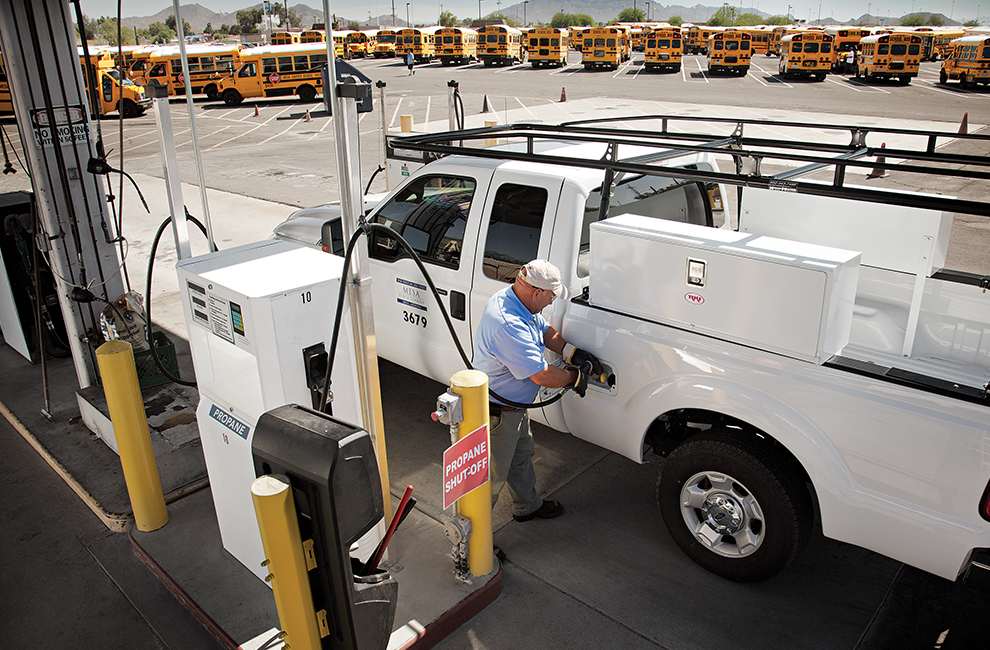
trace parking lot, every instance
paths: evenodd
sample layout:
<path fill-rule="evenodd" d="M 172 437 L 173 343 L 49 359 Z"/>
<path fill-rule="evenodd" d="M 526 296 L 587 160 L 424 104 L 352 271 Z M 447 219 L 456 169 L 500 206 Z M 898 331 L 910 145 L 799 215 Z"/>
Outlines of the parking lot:
<path fill-rule="evenodd" d="M 685 648 L 731 644 L 740 648 L 969 648 L 979 637 L 979 614 L 988 602 L 965 589 L 861 549 L 816 536 L 800 562 L 779 579 L 760 585 L 729 585 L 697 568 L 678 551 L 660 522 L 652 496 L 657 467 L 633 465 L 565 435 L 540 427 L 537 431 L 542 490 L 568 503 L 569 515 L 557 521 L 514 526 L 503 513 L 496 539 L 509 552 L 503 597 L 445 642 L 443 647 L 496 648 L 505 624 L 531 630 L 531 647 L 652 647 Z M 375 92 L 376 111 L 361 116 L 362 186 L 381 163 L 382 115 L 387 129 L 397 129 L 401 115 L 411 115 L 416 129 L 446 127 L 448 80 L 459 81 L 468 127 L 490 120 L 555 122 L 596 117 L 669 113 L 771 119 L 812 119 L 824 123 L 905 124 L 955 131 L 965 113 L 971 130 L 990 124 L 990 92 L 938 85 L 938 64 L 923 63 L 921 76 L 909 85 L 860 82 L 845 76 L 829 76 L 825 82 L 781 80 L 776 75 L 776 58 L 757 56 L 747 77 L 709 77 L 703 57 L 688 56 L 679 74 L 645 73 L 640 52 L 616 71 L 586 72 L 573 51 L 568 66 L 560 68 L 421 65 L 411 77 L 399 60 L 359 60 L 352 63 L 370 77 L 387 83 L 384 111 Z M 337 199 L 332 122 L 321 104 L 282 99 L 250 101 L 236 108 L 198 99 L 194 105 L 207 187 L 270 202 L 272 229 L 294 209 Z M 408 445 L 441 447 L 447 443 L 426 416 L 440 387 L 387 363 L 382 365 L 386 417 L 405 432 Z M 154 113 L 124 122 L 122 139 L 115 118 L 100 123 L 112 163 L 151 185 L 162 177 L 161 153 Z M 170 105 L 183 182 L 198 183 L 185 101 L 173 98 Z M 985 268 L 990 226 L 984 218 L 957 219 L 953 243 Z M 989 200 L 988 187 L 952 180 L 927 189 Z M 430 478 L 433 467 L 408 467 L 398 460 L 392 486 Z M 239 228 L 239 214 L 212 213 L 219 241 Z M 128 189 L 124 224 L 145 216 Z M 25 174 L 2 177 L 3 192 L 30 186 Z M 570 614 L 566 619 L 544 621 L 539 614 L 545 609 Z M 16 150 L 19 145 L 16 128 L 10 120 L 2 123 Z M 369 185 L 374 192 L 386 189 L 382 174 Z M 198 197 L 185 195 L 190 212 L 197 213 Z M 895 177 L 883 181 L 896 186 L 904 181 Z M 389 447 L 401 457 L 402 446 Z"/>

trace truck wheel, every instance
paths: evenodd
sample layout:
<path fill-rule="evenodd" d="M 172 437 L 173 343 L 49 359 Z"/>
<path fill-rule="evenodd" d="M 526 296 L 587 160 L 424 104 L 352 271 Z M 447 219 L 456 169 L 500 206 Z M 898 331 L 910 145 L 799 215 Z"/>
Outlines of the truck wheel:
<path fill-rule="evenodd" d="M 118 109 L 124 118 L 128 119 L 136 117 L 140 114 L 138 107 L 134 102 L 128 99 L 124 99 Z"/>
<path fill-rule="evenodd" d="M 214 101 L 220 99 L 220 97 L 217 85 L 211 83 L 205 87 L 204 92 L 210 100 Z"/>
<path fill-rule="evenodd" d="M 317 93 L 314 87 L 308 85 L 304 85 L 299 87 L 297 93 L 301 101 L 307 103 L 314 101 Z"/>
<path fill-rule="evenodd" d="M 948 76 L 945 70 L 943 68 L 940 72 L 939 81 L 942 84 L 947 84 L 948 80 Z"/>
<path fill-rule="evenodd" d="M 904 75 L 899 77 L 899 81 L 902 85 L 906 85 L 910 84 L 911 80 L 911 76 L 909 75 Z"/>
<path fill-rule="evenodd" d="M 229 106 L 236 106 L 240 104 L 243 100 L 243 98 L 237 90 L 233 89 L 229 89 L 223 92 L 222 98 L 225 104 Z"/>
<path fill-rule="evenodd" d="M 764 446 L 730 433 L 724 429 L 713 429 L 688 440 L 670 454 L 661 467 L 657 485 L 657 501 L 666 526 L 673 539 L 687 556 L 708 571 L 727 579 L 739 582 L 757 582 L 772 578 L 787 568 L 800 553 L 809 540 L 813 519 L 811 497 L 798 475 Z"/>

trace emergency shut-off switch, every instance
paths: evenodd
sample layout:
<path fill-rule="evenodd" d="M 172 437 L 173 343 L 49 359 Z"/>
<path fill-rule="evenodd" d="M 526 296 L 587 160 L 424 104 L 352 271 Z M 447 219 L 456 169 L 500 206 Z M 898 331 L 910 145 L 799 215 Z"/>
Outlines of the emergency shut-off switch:
<path fill-rule="evenodd" d="M 704 288 L 706 284 L 706 273 L 707 263 L 703 260 L 688 258 L 687 263 L 686 281 L 689 286 L 700 288 Z"/>
<path fill-rule="evenodd" d="M 327 371 L 328 359 L 328 354 L 323 343 L 317 343 L 302 350 L 307 387 L 311 390 L 312 409 L 323 412 L 320 396 Z M 329 388 L 325 403 L 332 403 L 332 392 Z"/>

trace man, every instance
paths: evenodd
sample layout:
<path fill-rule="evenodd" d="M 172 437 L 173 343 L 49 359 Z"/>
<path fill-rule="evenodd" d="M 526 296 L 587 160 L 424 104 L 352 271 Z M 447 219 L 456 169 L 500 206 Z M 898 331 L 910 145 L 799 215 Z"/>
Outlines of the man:
<path fill-rule="evenodd" d="M 512 498 L 513 519 L 523 522 L 536 518 L 548 519 L 563 515 L 563 508 L 558 501 L 545 501 L 537 494 L 535 470 L 533 466 L 534 444 L 527 410 L 508 405 L 505 401 L 527 404 L 535 402 L 541 386 L 552 388 L 573 387 L 582 398 L 585 394 L 589 373 L 601 373 L 601 365 L 594 356 L 569 344 L 539 313 L 562 294 L 560 271 L 546 260 L 535 260 L 522 267 L 513 284 L 494 295 L 487 304 L 480 320 L 474 351 L 474 367 L 488 375 L 490 389 L 506 400 L 492 401 L 490 405 L 490 450 L 492 503 L 493 508 L 503 486 L 507 484 Z M 563 355 L 567 362 L 577 364 L 561 368 L 548 364 L 543 355 L 545 347 Z"/>
<path fill-rule="evenodd" d="M 409 50 L 406 56 L 406 62 L 408 69 L 408 75 L 414 75 L 414 68 L 415 58 L 413 52 Z"/>

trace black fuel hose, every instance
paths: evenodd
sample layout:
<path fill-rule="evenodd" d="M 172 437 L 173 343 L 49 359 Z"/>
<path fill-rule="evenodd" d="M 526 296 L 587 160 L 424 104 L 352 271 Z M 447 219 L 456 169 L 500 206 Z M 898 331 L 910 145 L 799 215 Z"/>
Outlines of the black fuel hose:
<path fill-rule="evenodd" d="M 335 359 L 343 311 L 345 292 L 352 254 L 359 237 L 363 234 L 370 237 L 371 232 L 379 231 L 395 238 L 402 247 L 412 258 L 423 275 L 439 308 L 459 354 L 468 369 L 474 369 L 457 336 L 450 318 L 431 277 L 421 259 L 404 238 L 390 227 L 380 224 L 366 222 L 360 225 L 348 243 L 344 257 L 344 269 L 341 280 L 326 371 L 321 392 L 323 397 L 321 411 L 328 412 L 329 402 L 325 397 L 328 393 L 332 371 Z M 504 405 L 522 409 L 540 408 L 551 405 L 561 399 L 566 390 L 562 390 L 547 400 L 534 403 L 519 403 L 501 396 L 489 388 L 489 394 Z"/>

